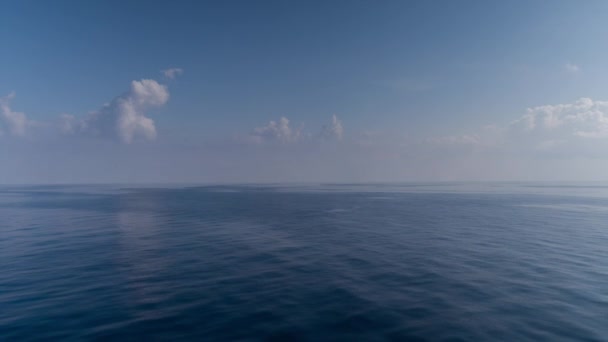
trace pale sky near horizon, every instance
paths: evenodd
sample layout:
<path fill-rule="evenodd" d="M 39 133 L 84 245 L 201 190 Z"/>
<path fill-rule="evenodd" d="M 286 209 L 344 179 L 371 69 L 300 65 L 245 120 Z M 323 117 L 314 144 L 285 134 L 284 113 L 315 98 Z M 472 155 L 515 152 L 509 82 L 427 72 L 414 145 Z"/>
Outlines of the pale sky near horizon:
<path fill-rule="evenodd" d="M 608 180 L 608 21 L 608 2 L 600 1 L 93 1 L 8 1 L 0 5 L 0 184 L 32 183 L 269 182 L 355 182 L 487 180 L 570 181 Z"/>

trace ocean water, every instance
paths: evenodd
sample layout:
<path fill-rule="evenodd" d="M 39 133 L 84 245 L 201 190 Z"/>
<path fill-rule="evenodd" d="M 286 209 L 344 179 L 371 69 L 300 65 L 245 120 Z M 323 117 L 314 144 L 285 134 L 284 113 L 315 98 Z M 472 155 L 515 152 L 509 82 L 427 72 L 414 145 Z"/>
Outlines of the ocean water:
<path fill-rule="evenodd" d="M 477 184 L 443 183 L 439 184 L 357 184 L 177 187 L 150 186 L 137 188 L 113 186 L 7 186 L 0 188 L 0 341 L 63 340 L 348 341 L 608 341 L 608 186 L 600 184 L 498 183 Z"/>

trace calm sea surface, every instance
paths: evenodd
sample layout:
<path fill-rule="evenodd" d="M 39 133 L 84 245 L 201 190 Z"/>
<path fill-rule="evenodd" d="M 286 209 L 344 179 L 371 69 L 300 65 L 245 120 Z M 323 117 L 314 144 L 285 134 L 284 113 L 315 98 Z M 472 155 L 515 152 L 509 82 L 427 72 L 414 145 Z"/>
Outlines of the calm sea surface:
<path fill-rule="evenodd" d="M 410 184 L 175 187 L 65 186 L 0 187 L 0 341 L 54 340 L 147 340 L 404 341 L 408 340 L 451 341 L 608 341 L 608 186 L 600 184 L 446 184 Z"/>

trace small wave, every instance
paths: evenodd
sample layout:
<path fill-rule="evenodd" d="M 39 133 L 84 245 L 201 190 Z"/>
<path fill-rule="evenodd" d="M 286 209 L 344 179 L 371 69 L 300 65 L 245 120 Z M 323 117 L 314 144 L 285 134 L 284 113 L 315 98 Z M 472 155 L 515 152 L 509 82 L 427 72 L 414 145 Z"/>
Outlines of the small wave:
<path fill-rule="evenodd" d="M 332 213 L 337 213 L 348 212 L 352 210 L 350 209 L 340 208 L 336 208 L 334 209 L 330 209 L 325 212 Z"/>
<path fill-rule="evenodd" d="M 522 207 L 537 208 L 557 210 L 567 211 L 584 212 L 608 212 L 608 206 L 596 205 L 572 204 L 519 204 L 514 206 Z"/>

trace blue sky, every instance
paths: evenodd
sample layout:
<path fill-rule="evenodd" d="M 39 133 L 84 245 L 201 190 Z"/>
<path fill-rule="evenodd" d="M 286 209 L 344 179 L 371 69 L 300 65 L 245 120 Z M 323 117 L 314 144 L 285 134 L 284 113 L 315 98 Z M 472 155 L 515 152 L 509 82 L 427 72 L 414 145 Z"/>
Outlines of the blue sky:
<path fill-rule="evenodd" d="M 608 127 L 606 84 L 608 50 L 603 43 L 608 35 L 608 4 L 604 1 L 372 1 L 4 1 L 0 13 L 0 93 L 2 108 L 0 119 L 0 183 L 336 181 L 495 180 L 577 180 L 606 179 Z M 181 70 L 167 77 L 162 70 Z"/>

